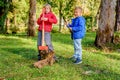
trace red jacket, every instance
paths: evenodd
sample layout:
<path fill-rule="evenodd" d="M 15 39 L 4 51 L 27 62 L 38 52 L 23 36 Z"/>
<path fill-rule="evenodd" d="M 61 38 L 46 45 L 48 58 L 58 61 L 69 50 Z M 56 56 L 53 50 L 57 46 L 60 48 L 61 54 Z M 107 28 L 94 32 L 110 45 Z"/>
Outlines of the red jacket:
<path fill-rule="evenodd" d="M 45 19 L 46 18 L 48 18 L 48 20 L 44 22 L 44 26 L 45 24 L 44 28 L 45 32 L 51 32 L 52 28 L 52 24 L 54 23 L 55 25 L 57 22 L 56 16 L 51 12 L 50 12 L 46 14 L 44 14 Z M 37 21 L 37 23 L 39 26 L 38 30 L 41 31 L 42 29 L 42 23 L 41 18 L 43 14 L 41 14 Z"/>

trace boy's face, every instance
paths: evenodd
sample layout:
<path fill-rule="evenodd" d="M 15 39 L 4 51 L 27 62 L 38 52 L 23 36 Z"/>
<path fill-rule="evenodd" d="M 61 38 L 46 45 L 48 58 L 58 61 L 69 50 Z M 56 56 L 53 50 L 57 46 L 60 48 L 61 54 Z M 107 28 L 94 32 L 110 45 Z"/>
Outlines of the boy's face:
<path fill-rule="evenodd" d="M 79 9 L 75 9 L 74 12 L 74 16 L 76 17 L 81 16 L 81 10 Z"/>

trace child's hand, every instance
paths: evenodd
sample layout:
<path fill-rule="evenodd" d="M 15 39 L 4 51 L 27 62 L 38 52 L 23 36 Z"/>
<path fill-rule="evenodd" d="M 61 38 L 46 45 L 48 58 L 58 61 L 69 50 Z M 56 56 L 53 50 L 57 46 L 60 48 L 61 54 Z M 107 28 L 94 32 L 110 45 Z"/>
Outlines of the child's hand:
<path fill-rule="evenodd" d="M 68 24 L 68 22 L 65 22 L 66 27 Z"/>
<path fill-rule="evenodd" d="M 73 28 L 69 27 L 69 30 L 72 34 L 72 29 Z"/>
<path fill-rule="evenodd" d="M 67 21 L 65 21 L 65 25 L 68 26 L 69 22 Z"/>
<path fill-rule="evenodd" d="M 48 19 L 49 18 L 42 17 L 41 20 L 43 21 L 47 21 Z"/>
<path fill-rule="evenodd" d="M 65 22 L 66 27 L 70 28 L 69 27 L 69 22 Z"/>

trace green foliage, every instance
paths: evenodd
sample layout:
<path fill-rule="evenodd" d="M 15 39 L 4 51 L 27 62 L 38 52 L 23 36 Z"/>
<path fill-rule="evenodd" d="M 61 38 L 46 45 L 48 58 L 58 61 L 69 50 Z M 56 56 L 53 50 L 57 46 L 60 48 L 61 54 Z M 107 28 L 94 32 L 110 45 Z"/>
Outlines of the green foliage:
<path fill-rule="evenodd" d="M 61 10 L 62 12 L 62 16 L 66 16 L 64 17 L 69 18 L 73 16 L 73 10 L 75 6 L 76 2 L 76 0 L 56 0 L 58 1 L 54 0 L 47 0 L 41 1 L 43 0 L 38 0 L 38 2 L 40 2 L 42 4 L 49 3 L 52 7 L 55 13 L 57 12 L 58 15 L 60 8 L 60 3 L 62 6 Z"/>
<path fill-rule="evenodd" d="M 99 8 L 100 2 L 100 0 L 79 0 L 80 5 L 79 3 L 79 5 L 83 8 L 83 15 L 86 19 L 86 22 L 87 30 L 91 30 L 93 27 L 97 27 L 96 24 L 97 26 L 96 20 L 96 16 Z"/>
<path fill-rule="evenodd" d="M 62 4 L 63 8 L 62 9 L 62 13 L 65 18 L 66 16 L 66 19 L 70 19 L 74 16 L 74 12 L 73 14 L 76 2 L 76 0 L 67 0 L 69 1 L 66 0 L 66 2 Z"/>
<path fill-rule="evenodd" d="M 26 29 L 28 20 L 28 13 L 29 5 L 27 1 L 28 0 L 24 1 L 26 0 L 12 0 L 12 4 L 11 2 L 9 10 L 7 17 L 8 18 L 10 19 L 10 28 L 8 29 L 11 29 L 7 31 L 13 32 L 17 32 L 24 31 L 25 33 L 25 30 L 24 30 L 20 30 L 19 28 L 23 28 L 22 29 L 24 28 L 22 27 L 26 27 L 24 29 L 25 29 Z M 15 24 L 16 22 L 16 26 Z"/>
<path fill-rule="evenodd" d="M 37 46 L 36 48 L 37 37 L 31 38 L 26 37 L 21 34 L 12 36 L 10 35 L 0 35 L 0 78 L 4 78 L 7 80 L 119 80 L 120 78 L 120 56 L 118 52 L 116 51 L 114 51 L 107 53 L 101 50 L 96 49 L 93 44 L 95 35 L 95 33 L 86 33 L 86 37 L 82 40 L 83 50 L 83 63 L 79 65 L 77 65 L 73 64 L 71 60 L 69 60 L 69 57 L 71 57 L 73 53 L 73 43 L 71 39 L 70 38 L 70 34 L 66 34 L 54 33 L 52 36 L 53 45 L 55 49 L 56 56 L 58 57 L 59 62 L 56 63 L 51 66 L 45 66 L 45 67 L 41 69 L 35 68 L 33 67 L 33 63 L 37 61 Z"/>
<path fill-rule="evenodd" d="M 14 15 L 14 13 L 17 17 L 17 21 L 16 19 L 17 23 L 18 25 L 19 23 L 18 27 L 20 24 L 25 24 L 28 18 L 28 11 L 29 5 L 28 7 L 29 4 L 24 0 L 13 0 L 10 6 L 10 8 L 9 13 L 7 17 L 11 19 L 13 19 Z M 12 16 L 12 17 L 11 18 L 11 16 Z"/>
<path fill-rule="evenodd" d="M 11 26 L 10 29 L 12 33 L 17 33 L 19 30 L 19 28 L 15 26 Z"/>
<path fill-rule="evenodd" d="M 4 7 L 4 2 L 2 1 L 0 1 L 0 7 Z"/>
<path fill-rule="evenodd" d="M 62 17 L 63 17 L 68 20 L 69 20 L 74 16 L 74 12 L 73 14 L 75 6 L 81 6 L 83 9 L 83 16 L 87 17 L 86 18 L 87 23 L 86 27 L 87 25 L 87 29 L 92 29 L 92 27 L 96 27 L 96 18 L 95 20 L 97 13 L 100 3 L 100 0 L 87 0 L 89 1 L 81 0 L 61 0 L 55 1 L 53 0 L 49 2 L 53 7 L 53 8 L 57 7 L 59 11 L 60 9 L 60 3 L 62 5 L 61 12 L 62 10 L 62 15 L 61 13 Z"/>
<path fill-rule="evenodd" d="M 91 27 L 92 17 L 90 16 L 85 16 L 86 21 L 86 25 L 87 29 L 91 29 Z"/>
<path fill-rule="evenodd" d="M 61 11 L 62 11 L 61 13 L 62 17 L 64 17 L 68 20 L 70 20 L 74 15 L 73 13 L 74 7 L 79 5 L 80 6 L 83 8 L 83 16 L 85 16 L 86 18 L 87 22 L 87 29 L 89 29 L 95 26 L 96 22 L 95 17 L 99 7 L 100 1 L 101 0 L 86 0 L 88 1 L 82 0 L 37 0 L 37 12 L 36 14 L 37 18 L 38 18 L 41 12 L 42 8 L 45 3 L 47 3 L 51 4 L 53 12 L 58 16 L 59 16 L 60 4 L 60 2 L 62 6 Z M 27 27 L 28 22 L 28 18 L 29 14 L 28 16 L 29 4 L 29 0 L 12 0 L 12 2 L 8 4 L 9 3 L 5 2 L 6 0 L 2 1 L 2 0 L 0 2 L 0 7 L 5 7 L 8 9 L 4 9 L 8 11 L 8 15 L 7 13 L 2 16 L 0 23 L 1 26 L 4 26 L 5 18 L 6 20 L 6 14 L 8 19 L 9 17 L 10 21 L 10 25 L 15 26 L 14 23 L 15 23 L 14 18 L 15 16 L 16 18 L 16 23 L 17 27 Z M 87 18 L 86 16 L 90 16 L 88 17 Z M 5 11 L 3 10 L 2 10 L 3 12 Z M 9 1 L 11 0 L 8 0 Z M 91 17 L 93 18 L 90 18 Z"/>
<path fill-rule="evenodd" d="M 6 16 L 8 12 L 9 7 L 11 0 L 3 0 L 1 1 L 0 2 L 0 32 L 4 32 L 5 31 L 4 24 L 6 17 Z"/>

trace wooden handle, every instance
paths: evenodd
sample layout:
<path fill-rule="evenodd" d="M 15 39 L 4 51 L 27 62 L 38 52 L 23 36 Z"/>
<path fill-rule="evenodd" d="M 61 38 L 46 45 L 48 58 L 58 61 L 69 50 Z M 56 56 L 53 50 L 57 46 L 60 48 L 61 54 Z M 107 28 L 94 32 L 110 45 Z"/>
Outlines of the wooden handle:
<path fill-rule="evenodd" d="M 67 22 L 67 21 L 63 15 L 63 18 L 64 22 L 68 23 Z M 67 27 L 71 33 L 72 33 L 71 29 L 68 27 Z"/>
<path fill-rule="evenodd" d="M 46 45 L 45 44 L 44 35 L 45 37 L 44 25 L 44 21 L 42 21 L 42 46 Z M 43 16 L 44 18 L 44 14 L 43 12 Z"/>

